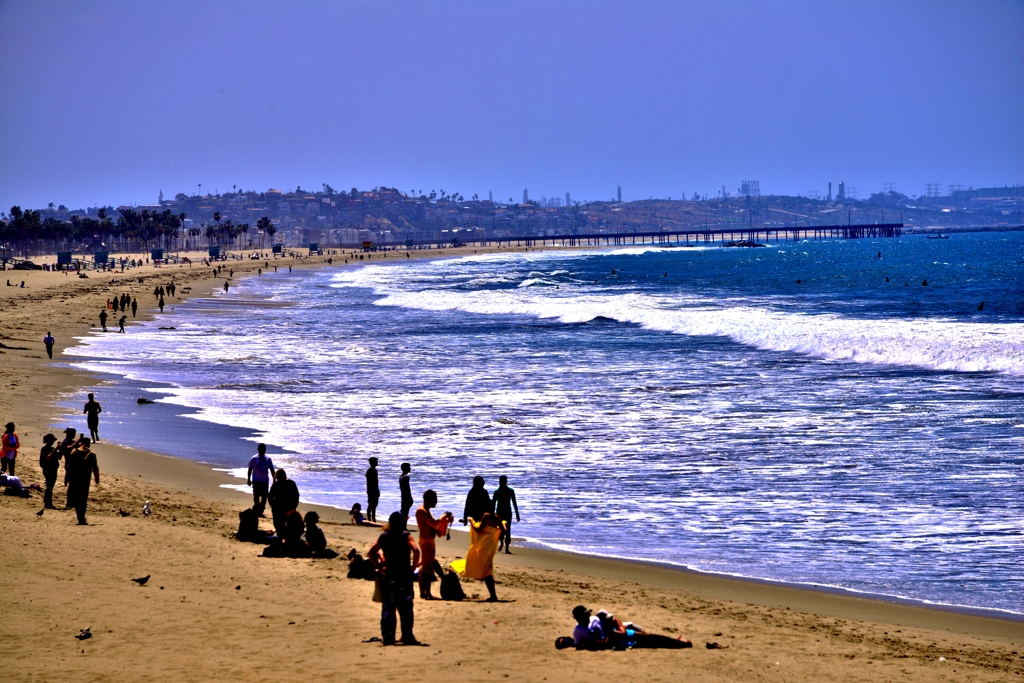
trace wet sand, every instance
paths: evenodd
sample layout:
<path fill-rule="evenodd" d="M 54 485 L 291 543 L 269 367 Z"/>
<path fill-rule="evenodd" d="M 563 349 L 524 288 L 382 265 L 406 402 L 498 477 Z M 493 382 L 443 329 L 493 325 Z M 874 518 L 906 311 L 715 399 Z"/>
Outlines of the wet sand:
<path fill-rule="evenodd" d="M 657 566 L 533 549 L 519 549 L 495 560 L 500 604 L 416 601 L 416 634 L 429 648 L 386 648 L 361 641 L 379 635 L 379 605 L 371 601 L 372 583 L 346 579 L 345 560 L 261 559 L 260 547 L 233 540 L 238 513 L 252 502 L 247 495 L 223 486 L 239 481 L 198 463 L 104 443 L 97 445 L 102 483 L 92 489 L 88 527 L 77 527 L 73 512 L 49 511 L 37 518 L 42 498 L 0 497 L 4 534 L 0 555 L 6 581 L 4 617 L 0 622 L 6 680 L 137 680 L 157 676 L 165 680 L 301 680 L 404 681 L 414 678 L 480 680 L 591 680 L 608 676 L 638 680 L 744 681 L 872 681 L 1013 680 L 1024 675 L 1024 623 L 822 591 L 705 575 Z M 154 286 L 176 280 L 180 302 L 184 286 L 200 297 L 224 285 L 197 264 L 191 268 L 136 269 L 124 274 L 90 273 L 89 279 L 44 272 L 5 271 L 0 276 L 26 288 L 0 286 L 2 320 L 0 419 L 16 421 L 23 444 L 17 471 L 26 483 L 43 482 L 36 460 L 42 436 L 63 411 L 54 404 L 97 380 L 47 359 L 41 340 L 49 328 L 57 339 L 55 354 L 91 329 L 106 299 L 124 291 L 138 295 L 141 317 L 155 311 Z M 553 649 L 554 637 L 572 633 L 571 607 L 579 603 L 606 609 L 655 631 L 688 637 L 696 644 L 692 650 L 588 653 Z M 343 554 L 353 547 L 365 552 L 377 532 L 347 525 L 347 514 L 335 509 L 301 505 L 319 510 L 330 545 Z M 466 535 L 457 533 L 437 544 L 442 562 L 465 554 Z M 236 279 L 264 263 L 228 261 Z M 276 265 L 331 268 L 315 257 Z M 487 596 L 482 583 L 465 581 L 467 593 Z M 457 254 L 447 251 L 413 252 L 419 258 Z M 80 642 L 73 635 L 90 626 L 94 637 Z M 149 499 L 155 514 L 143 519 L 140 508 Z M 144 588 L 129 579 L 152 574 Z M 729 649 L 707 650 L 704 642 L 718 642 Z M 63 508 L 64 492 L 59 486 L 54 503 Z M 404 251 L 387 256 L 405 261 Z"/>

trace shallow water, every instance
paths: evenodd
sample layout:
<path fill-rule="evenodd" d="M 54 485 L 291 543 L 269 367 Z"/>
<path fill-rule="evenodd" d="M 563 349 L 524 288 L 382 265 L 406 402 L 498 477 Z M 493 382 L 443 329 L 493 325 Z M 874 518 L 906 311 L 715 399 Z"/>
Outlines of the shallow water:
<path fill-rule="evenodd" d="M 190 407 L 190 417 L 256 432 L 248 438 L 273 443 L 307 500 L 347 507 L 362 494 L 366 457 L 381 458 L 382 510 L 397 509 L 398 463 L 411 462 L 415 489 L 433 488 L 458 517 L 472 476 L 482 474 L 492 488 L 505 473 L 516 490 L 524 520 L 513 532 L 548 546 L 682 564 L 703 570 L 843 588 L 944 603 L 1024 612 L 1024 500 L 1021 483 L 1024 445 L 1024 233 L 993 233 L 930 241 L 923 238 L 781 243 L 762 249 L 628 249 L 600 252 L 511 254 L 267 275 L 239 282 L 228 294 L 178 305 L 175 311 L 123 334 L 92 338 L 73 350 L 85 367 L 161 384 L 162 403 Z M 173 453 L 224 467 L 244 467 L 236 449 L 194 441 Z M 137 410 L 124 401 L 104 415 Z"/>

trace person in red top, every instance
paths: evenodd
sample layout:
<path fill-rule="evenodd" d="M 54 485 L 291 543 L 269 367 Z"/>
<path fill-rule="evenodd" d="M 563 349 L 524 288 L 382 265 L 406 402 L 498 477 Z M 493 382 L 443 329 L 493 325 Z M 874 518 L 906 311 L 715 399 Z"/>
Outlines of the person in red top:
<path fill-rule="evenodd" d="M 437 536 L 445 535 L 454 518 L 452 512 L 446 512 L 439 520 L 434 518 L 430 510 L 437 505 L 437 496 L 435 491 L 429 489 L 424 492 L 422 505 L 415 512 L 416 523 L 419 530 L 419 543 L 421 551 L 419 586 L 420 595 L 421 599 L 433 599 L 430 585 L 433 579 L 436 554 L 435 540 Z"/>
<path fill-rule="evenodd" d="M 18 451 L 20 447 L 20 442 L 15 432 L 15 425 L 12 421 L 5 425 L 5 432 L 0 440 L 2 444 L 2 455 L 0 455 L 0 472 L 7 472 L 13 477 L 15 473 L 15 463 Z"/>

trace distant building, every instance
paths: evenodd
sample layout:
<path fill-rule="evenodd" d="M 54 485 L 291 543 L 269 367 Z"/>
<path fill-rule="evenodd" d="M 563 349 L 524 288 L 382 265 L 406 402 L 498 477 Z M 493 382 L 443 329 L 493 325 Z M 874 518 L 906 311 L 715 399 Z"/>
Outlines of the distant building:
<path fill-rule="evenodd" d="M 748 180 L 742 181 L 738 191 L 740 196 L 753 197 L 759 197 L 761 194 L 758 180 Z M 728 196 L 723 186 L 723 198 Z"/>
<path fill-rule="evenodd" d="M 846 198 L 845 181 L 840 181 L 838 185 L 838 190 L 836 199 L 839 203 L 845 201 Z"/>
<path fill-rule="evenodd" d="M 488 200 L 492 202 L 493 204 L 493 192 L 489 190 L 488 193 Z"/>
<path fill-rule="evenodd" d="M 526 205 L 529 201 L 528 192 L 528 190 L 524 188 L 523 193 L 523 198 L 522 203 Z"/>
<path fill-rule="evenodd" d="M 617 186 L 617 199 L 621 204 L 622 198 L 621 186 Z"/>
<path fill-rule="evenodd" d="M 831 180 L 828 184 L 828 189 L 827 200 L 828 202 L 832 202 L 832 185 Z"/>
<path fill-rule="evenodd" d="M 566 208 L 571 206 L 571 202 L 570 193 L 567 191 L 565 194 L 565 204 Z"/>

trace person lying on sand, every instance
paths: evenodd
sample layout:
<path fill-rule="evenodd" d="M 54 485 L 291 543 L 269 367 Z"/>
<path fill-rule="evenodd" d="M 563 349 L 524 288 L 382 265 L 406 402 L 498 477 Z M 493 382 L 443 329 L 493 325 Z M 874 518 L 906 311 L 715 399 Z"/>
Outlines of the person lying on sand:
<path fill-rule="evenodd" d="M 576 649 L 593 651 L 610 649 L 621 650 L 638 648 L 661 649 L 683 649 L 692 647 L 692 643 L 688 640 L 650 633 L 628 627 L 623 622 L 607 612 L 603 612 L 604 618 L 594 616 L 590 610 L 581 604 L 573 609 L 572 614 L 577 623 L 572 636 L 572 644 Z M 563 649 L 570 646 L 567 636 L 556 639 L 556 648 Z"/>
<path fill-rule="evenodd" d="M 356 502 L 350 510 L 350 517 L 352 525 L 367 526 L 380 527 L 381 525 L 377 523 L 369 521 L 366 518 L 362 513 L 361 508 L 361 503 Z"/>

